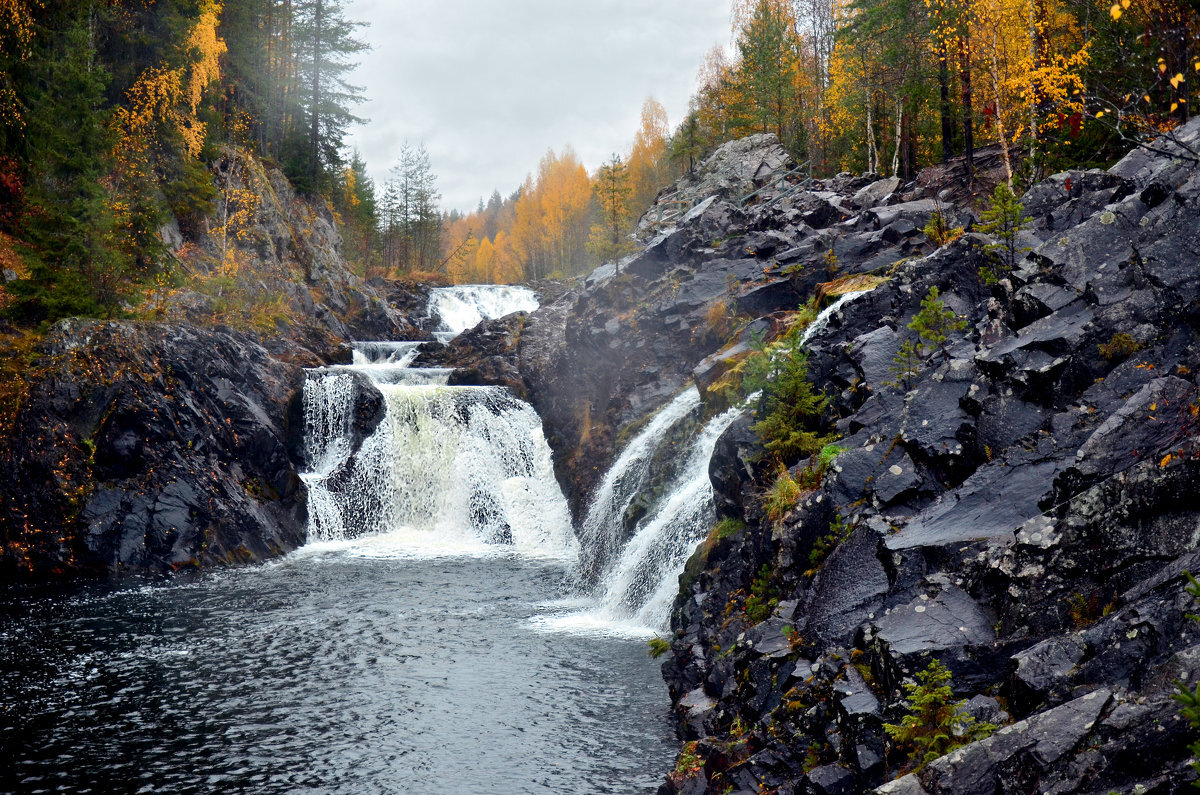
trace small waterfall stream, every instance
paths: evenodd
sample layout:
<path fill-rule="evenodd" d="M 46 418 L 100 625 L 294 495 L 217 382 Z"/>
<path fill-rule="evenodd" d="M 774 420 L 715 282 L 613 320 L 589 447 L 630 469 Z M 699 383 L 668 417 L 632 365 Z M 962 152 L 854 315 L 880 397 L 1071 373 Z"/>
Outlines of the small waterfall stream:
<path fill-rule="evenodd" d="M 428 316 L 438 319 L 438 326 L 434 333 L 434 337 L 445 344 L 460 333 L 474 327 L 484 320 L 498 318 L 516 312 L 532 312 L 540 306 L 535 292 L 525 287 L 506 285 L 460 285 L 431 289 L 427 310 Z"/>
<path fill-rule="evenodd" d="M 593 498 L 581 528 L 580 577 L 593 584 L 593 596 L 574 611 L 539 620 L 547 629 L 645 636 L 660 632 L 668 625 L 670 609 L 678 589 L 678 578 L 696 547 L 706 536 L 716 518 L 709 472 L 710 459 L 721 434 L 748 409 L 736 406 L 708 420 L 689 440 L 681 466 L 671 483 L 638 522 L 628 540 L 621 544 L 626 513 L 641 489 L 646 488 L 649 464 L 670 438 L 671 429 L 700 410 L 699 392 L 690 385 L 652 418 L 645 428 L 630 441 L 604 477 Z M 826 328 L 832 315 L 866 291 L 845 293 L 819 314 L 801 336 L 801 347 Z"/>

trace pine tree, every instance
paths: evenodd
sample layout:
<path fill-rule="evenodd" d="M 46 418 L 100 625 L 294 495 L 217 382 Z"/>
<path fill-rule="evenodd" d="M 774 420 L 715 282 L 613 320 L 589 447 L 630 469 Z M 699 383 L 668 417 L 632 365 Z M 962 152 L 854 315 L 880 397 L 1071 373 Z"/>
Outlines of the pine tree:
<path fill-rule="evenodd" d="M 918 346 L 923 349 L 927 342 L 930 348 L 940 347 L 944 356 L 948 358 L 946 343 L 949 334 L 966 328 L 966 321 L 957 318 L 953 311 L 946 307 L 942 301 L 937 287 L 933 286 L 922 301 L 920 310 L 908 325 L 909 329 L 916 331 L 921 342 Z"/>
<path fill-rule="evenodd" d="M 917 683 L 905 684 L 909 713 L 903 717 L 900 724 L 884 724 L 885 732 L 898 744 L 909 748 L 909 757 L 918 770 L 954 749 L 990 735 L 997 728 L 989 723 L 979 722 L 965 711 L 966 702 L 954 700 L 951 685 L 951 674 L 940 661 L 934 659 L 925 670 L 916 673 Z"/>
<path fill-rule="evenodd" d="M 1000 252 L 1005 275 L 1015 267 L 1017 250 L 1017 235 L 1032 219 L 1024 215 L 1024 207 L 1008 184 L 1002 182 L 996 186 L 989 208 L 983 211 L 980 231 L 994 238 L 997 242 L 985 246 L 987 250 Z"/>
<path fill-rule="evenodd" d="M 368 49 L 367 45 L 355 37 L 355 31 L 364 24 L 346 20 L 339 0 L 294 0 L 293 7 L 294 19 L 291 30 L 297 60 L 298 90 L 297 96 L 306 124 L 303 133 L 303 150 L 297 146 L 299 130 L 294 134 L 291 153 L 293 167 L 290 175 L 299 186 L 311 190 L 322 190 L 341 162 L 340 150 L 347 126 L 365 121 L 352 113 L 352 107 L 363 101 L 362 89 L 349 83 L 347 79 L 355 64 L 352 57 Z"/>

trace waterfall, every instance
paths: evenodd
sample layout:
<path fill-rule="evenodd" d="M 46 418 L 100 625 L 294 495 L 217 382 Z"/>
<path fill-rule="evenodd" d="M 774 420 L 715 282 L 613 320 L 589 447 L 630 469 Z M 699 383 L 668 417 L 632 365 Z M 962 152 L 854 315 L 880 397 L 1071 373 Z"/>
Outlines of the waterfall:
<path fill-rule="evenodd" d="M 525 287 L 502 285 L 460 285 L 431 290 L 427 310 L 430 317 L 439 318 L 438 339 L 444 342 L 449 338 L 478 324 L 484 320 L 498 318 L 518 311 L 531 312 L 539 307 L 537 293 Z"/>
<path fill-rule="evenodd" d="M 580 534 L 582 545 L 579 560 L 582 580 L 595 583 L 593 599 L 586 608 L 536 621 L 544 629 L 640 635 L 654 634 L 667 626 L 671 606 L 678 591 L 678 579 L 695 548 L 708 534 L 716 518 L 708 467 L 718 439 L 746 409 L 738 406 L 712 418 L 688 442 L 682 465 L 660 499 L 639 519 L 629 540 L 621 546 L 623 526 L 630 506 L 647 484 L 648 467 L 670 437 L 670 430 L 699 408 L 699 394 L 691 386 L 660 410 L 628 445 L 607 472 L 586 513 Z M 833 314 L 866 291 L 844 294 L 820 313 L 801 336 L 801 347 L 826 328 Z M 757 394 L 744 401 L 746 406 L 756 402 Z"/>
<path fill-rule="evenodd" d="M 301 475 L 309 489 L 309 543 L 354 541 L 357 551 L 381 554 L 480 554 L 506 549 L 529 555 L 573 559 L 578 552 L 566 502 L 554 476 L 551 453 L 535 410 L 501 387 L 446 386 L 449 368 L 411 368 L 421 342 L 361 342 L 354 345 L 353 363 L 308 370 L 304 391 L 307 471 Z M 353 418 L 360 389 L 377 389 L 383 398 L 384 414 L 376 429 L 354 450 Z M 504 307 L 527 307 L 533 292 L 519 288 L 473 287 L 466 293 L 481 311 L 507 314 Z M 467 306 L 466 298 L 449 294 Z M 463 322 L 462 312 L 450 316 Z"/>
<path fill-rule="evenodd" d="M 584 579 L 591 581 L 608 568 L 624 540 L 621 531 L 628 511 L 634 500 L 647 485 L 650 465 L 666 436 L 679 422 L 697 412 L 701 402 L 698 390 L 689 385 L 665 407 L 658 412 L 628 444 L 606 474 L 591 501 L 580 531 L 580 569 Z"/>
<path fill-rule="evenodd" d="M 606 577 L 597 613 L 602 620 L 631 623 L 638 626 L 658 628 L 666 625 L 671 605 L 678 590 L 678 578 L 695 548 L 706 536 L 715 520 L 712 484 L 709 477 L 709 463 L 719 437 L 744 411 L 736 406 L 711 419 L 694 439 L 681 474 L 669 490 L 667 498 L 639 524 L 635 533 Z"/>

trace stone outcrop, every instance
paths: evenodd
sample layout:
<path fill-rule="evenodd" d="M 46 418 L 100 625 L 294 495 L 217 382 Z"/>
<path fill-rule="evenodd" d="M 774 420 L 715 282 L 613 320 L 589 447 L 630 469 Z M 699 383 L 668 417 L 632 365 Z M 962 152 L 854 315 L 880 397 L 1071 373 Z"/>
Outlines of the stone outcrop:
<path fill-rule="evenodd" d="M 789 235 L 807 269 L 818 251 L 835 251 L 839 272 L 883 272 L 889 281 L 848 304 L 808 343 L 810 377 L 831 396 L 831 418 L 844 449 L 822 482 L 776 525 L 763 517 L 759 496 L 767 480 L 749 464 L 754 440 L 735 424 L 718 446 L 711 472 L 721 514 L 743 517 L 748 527 L 693 561 L 672 625 L 672 657 L 663 665 L 681 730 L 705 765 L 690 778 L 670 777 L 660 792 L 750 791 L 919 793 L 1181 791 L 1195 778 L 1187 747 L 1193 736 L 1172 698 L 1176 681 L 1194 682 L 1200 671 L 1200 636 L 1182 574 L 1200 566 L 1195 498 L 1200 489 L 1198 262 L 1200 233 L 1200 122 L 1192 122 L 1152 149 L 1135 151 L 1109 171 L 1067 172 L 1034 186 L 1022 199 L 1033 222 L 1020 241 L 1032 250 L 996 283 L 983 277 L 999 267 L 983 236 L 971 233 L 935 251 L 920 233 L 923 187 L 846 183 L 839 192 L 815 193 L 762 222 L 748 210 L 745 239 L 761 229 Z M 951 669 L 956 697 L 1001 729 L 904 777 L 906 757 L 882 729 L 905 715 L 904 685 L 935 658 Z M 926 358 L 917 377 L 898 379 L 893 361 L 921 300 L 933 286 L 967 326 Z M 779 607 L 757 624 L 738 607 L 764 563 Z M 833 525 L 847 529 L 834 550 L 821 559 L 811 554 Z M 948 207 L 970 226 L 971 207 Z M 808 231 L 787 225 L 808 216 Z"/>
<path fill-rule="evenodd" d="M 168 234 L 187 288 L 152 296 L 142 321 L 61 321 L 32 346 L 15 333 L 0 340 L 11 355 L 0 421 L 0 575 L 11 581 L 162 572 L 259 560 L 289 551 L 305 541 L 306 491 L 297 473 L 303 469 L 302 369 L 350 358 L 346 342 L 357 337 L 426 339 L 422 287 L 377 281 L 369 285 L 350 271 L 341 257 L 341 242 L 328 207 L 299 197 L 281 174 L 241 151 L 227 150 L 213 167 L 220 198 L 213 214 L 180 234 Z M 363 388 L 357 405 L 360 438 L 378 422 L 381 404 L 374 388 Z"/>

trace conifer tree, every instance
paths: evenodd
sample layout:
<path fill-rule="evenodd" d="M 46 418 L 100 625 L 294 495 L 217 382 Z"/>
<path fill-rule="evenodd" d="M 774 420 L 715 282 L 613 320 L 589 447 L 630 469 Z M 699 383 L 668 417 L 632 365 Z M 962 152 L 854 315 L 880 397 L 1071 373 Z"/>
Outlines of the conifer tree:
<path fill-rule="evenodd" d="M 365 51 L 369 47 L 354 35 L 362 23 L 347 20 L 339 0 L 294 0 L 291 33 L 297 60 L 297 95 L 306 124 L 302 134 L 304 143 L 302 150 L 293 143 L 293 179 L 311 190 L 319 190 L 326 186 L 329 177 L 341 163 L 340 149 L 346 129 L 352 124 L 365 121 L 352 113 L 352 108 L 363 100 L 362 89 L 348 82 L 349 74 L 355 65 L 354 56 Z"/>
<path fill-rule="evenodd" d="M 1017 250 L 1017 235 L 1032 219 L 1024 215 L 1024 207 L 1008 184 L 1002 182 L 996 186 L 990 206 L 982 212 L 980 231 L 994 238 L 997 242 L 986 246 L 987 250 L 1000 252 L 1005 273 L 1010 272 L 1015 266 Z"/>
<path fill-rule="evenodd" d="M 615 261 L 629 250 L 628 225 L 630 216 L 627 202 L 631 191 L 628 174 L 624 163 L 618 154 L 614 154 L 610 160 L 599 168 L 593 188 L 599 210 L 599 222 L 593 226 L 587 243 L 589 252 L 601 262 Z"/>
<path fill-rule="evenodd" d="M 920 310 L 908 325 L 909 329 L 916 331 L 921 342 L 920 346 L 924 349 L 926 342 L 930 348 L 940 347 L 944 356 L 948 357 L 946 346 L 949 333 L 966 329 L 966 321 L 957 318 L 953 311 L 943 304 L 937 287 L 933 286 L 922 301 Z"/>

